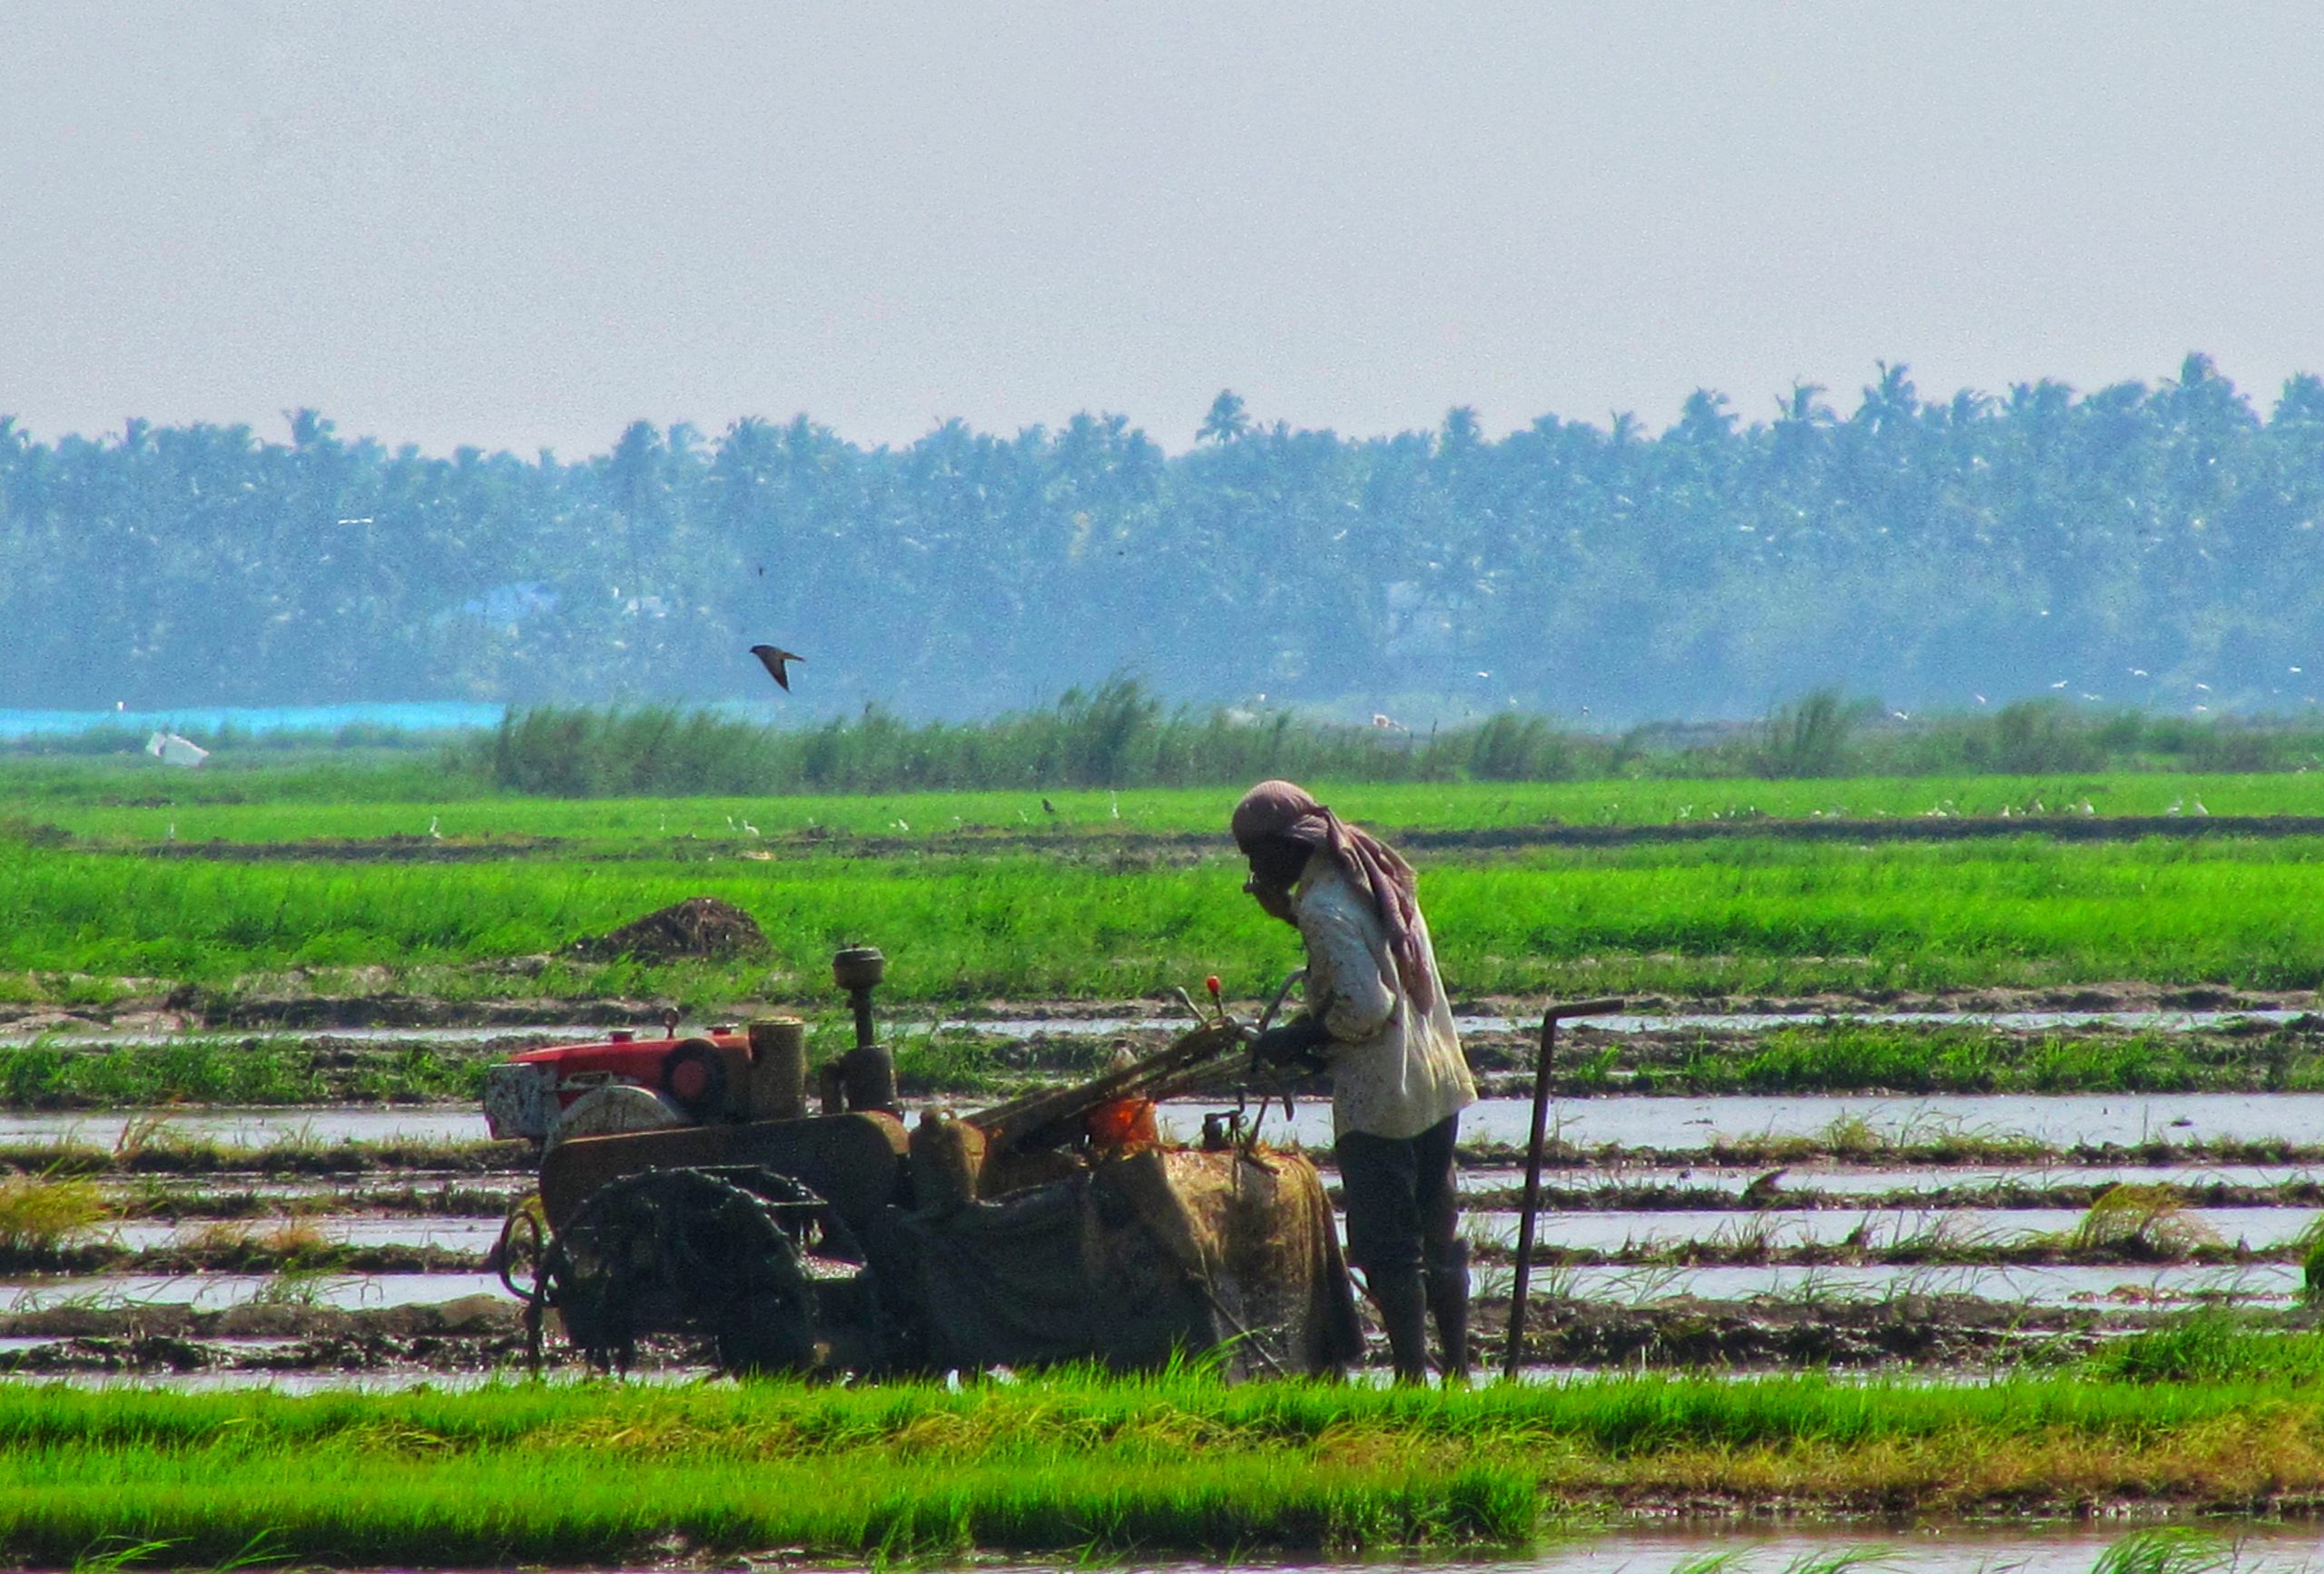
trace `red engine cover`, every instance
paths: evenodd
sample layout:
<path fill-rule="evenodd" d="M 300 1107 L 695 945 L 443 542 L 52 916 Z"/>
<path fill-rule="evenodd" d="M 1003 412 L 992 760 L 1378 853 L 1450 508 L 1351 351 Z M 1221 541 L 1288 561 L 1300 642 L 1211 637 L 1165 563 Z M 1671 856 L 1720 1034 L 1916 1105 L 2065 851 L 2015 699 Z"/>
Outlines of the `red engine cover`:
<path fill-rule="evenodd" d="M 660 1090 L 665 1059 L 681 1042 L 704 1040 L 722 1050 L 747 1053 L 748 1037 L 741 1032 L 694 1034 L 684 1038 L 665 1038 L 612 1039 L 579 1044 L 549 1047 L 510 1056 L 512 1063 L 544 1067 L 553 1071 L 559 1105 L 568 1105 L 588 1088 L 610 1082 L 628 1083 Z"/>

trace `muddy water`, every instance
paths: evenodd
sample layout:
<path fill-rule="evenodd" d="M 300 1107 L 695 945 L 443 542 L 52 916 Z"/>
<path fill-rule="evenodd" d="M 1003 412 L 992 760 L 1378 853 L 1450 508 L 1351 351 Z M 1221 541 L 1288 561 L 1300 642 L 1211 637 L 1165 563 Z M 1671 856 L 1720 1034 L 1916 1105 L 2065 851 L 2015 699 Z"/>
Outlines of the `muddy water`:
<path fill-rule="evenodd" d="M 1468 1574 L 1665 1574 L 1718 1558 L 1721 1574 L 1790 1574 L 1818 1568 L 1846 1568 L 1850 1559 L 1872 1574 L 2089 1574 L 2126 1533 L 2122 1527 L 2029 1530 L 1950 1525 L 1928 1529 L 1886 1531 L 1876 1527 L 1777 1532 L 1742 1525 L 1716 1530 L 1640 1528 L 1552 1541 L 1516 1557 L 1490 1558 L 1444 1565 Z M 2317 1530 L 2305 1527 L 2215 1524 L 2217 1561 L 2184 1557 L 2167 1565 L 2173 1569 L 2217 1569 L 2221 1574 L 2314 1574 L 2324 1568 Z M 1285 1563 L 1237 1565 L 1265 1569 L 1271 1574 L 1327 1574 L 1327 1570 L 1380 1566 Z M 1140 1563 L 1133 1566 L 1159 1574 L 1204 1574 L 1217 1565 Z M 993 1568 L 993 1574 L 1056 1574 L 1054 1563 Z"/>
<path fill-rule="evenodd" d="M 2070 1236 L 2086 1215 L 2073 1209 L 1994 1210 L 1968 1208 L 1749 1213 L 1686 1211 L 1551 1213 L 1539 1219 L 1534 1238 L 1541 1247 L 1594 1251 L 1653 1250 L 1696 1243 L 1721 1245 L 1746 1240 L 1763 1242 L 1772 1249 L 1836 1244 L 1862 1231 L 1861 1247 L 1876 1254 L 1905 1243 L 1999 1246 L 2039 1237 Z M 410 1246 L 482 1254 L 496 1244 L 502 1224 L 498 1217 L 290 1217 L 187 1224 L 140 1220 L 95 1227 L 74 1238 L 110 1242 L 134 1251 L 189 1245 L 219 1230 L 262 1237 L 281 1228 L 310 1229 L 328 1244 L 360 1247 Z M 2197 1237 L 2264 1252 L 2290 1243 L 2324 1215 L 2316 1207 L 2189 1209 L 2178 1216 Z M 1512 1211 L 1467 1213 L 1463 1226 L 1473 1241 L 1514 1246 L 1520 1216 Z"/>
<path fill-rule="evenodd" d="M 84 1238 L 109 1241 L 133 1251 L 182 1245 L 199 1242 L 208 1231 L 246 1232 L 260 1239 L 280 1229 L 313 1230 L 327 1244 L 359 1247 L 419 1246 L 481 1254 L 494 1247 L 501 1227 L 500 1218 L 384 1217 L 283 1217 L 182 1225 L 156 1221 L 133 1221 L 92 1229 Z"/>
<path fill-rule="evenodd" d="M 482 1114 L 472 1107 L 426 1107 L 402 1108 L 293 1107 L 209 1107 L 192 1112 L 172 1109 L 104 1113 L 0 1112 L 0 1144 L 68 1143 L 111 1149 L 120 1143 L 125 1131 L 134 1129 L 139 1140 L 213 1144 L 222 1146 L 264 1147 L 295 1141 L 325 1146 L 346 1142 L 483 1142 L 487 1136 Z"/>
<path fill-rule="evenodd" d="M 1904 1244 L 1998 1246 L 2044 1236 L 2071 1236 L 2086 1216 L 2083 1211 L 2068 1209 L 1994 1210 L 1967 1209 L 1831 1210 L 1787 1213 L 1684 1212 L 1545 1214 L 1536 1221 L 1535 1240 L 1540 1246 L 1610 1252 L 1628 1247 L 1648 1249 L 1697 1243 L 1718 1244 L 1763 1240 L 1772 1248 L 1837 1244 L 1861 1230 L 1863 1249 L 1876 1254 Z M 2179 1225 L 2202 1239 L 2262 1251 L 2288 1244 L 2324 1215 L 2324 1209 L 2288 1207 L 2189 1209 L 2176 1216 Z M 1513 1212 L 1472 1212 L 1465 1215 L 1464 1226 L 1472 1240 L 1514 1246 L 1521 1216 Z"/>
<path fill-rule="evenodd" d="M 2288 1304 L 2299 1290 L 2300 1274 L 2295 1264 L 2260 1264 L 2230 1267 L 2017 1266 L 1906 1267 L 1880 1266 L 1535 1267 L 1534 1293 L 1639 1307 L 1680 1295 L 1718 1301 L 1883 1301 L 1905 1294 L 1954 1294 L 2034 1306 L 2174 1306 L 2222 1298 L 2250 1304 Z M 328 1274 L 294 1277 L 253 1274 L 123 1274 L 61 1276 L 0 1284 L 0 1313 L 65 1307 L 189 1306 L 204 1311 L 283 1298 L 324 1307 L 370 1308 L 438 1303 L 474 1294 L 507 1298 L 497 1275 L 482 1274 Z M 1472 1273 L 1472 1285 L 1482 1295 L 1507 1294 L 1509 1269 L 1483 1264 Z"/>
<path fill-rule="evenodd" d="M 1768 1300 L 1807 1304 L 1832 1301 L 1886 1301 L 1904 1295 L 1958 1295 L 2026 1306 L 2188 1306 L 2212 1300 L 2255 1305 L 2288 1305 L 2300 1290 L 2300 1271 L 2295 1264 L 2262 1264 L 2235 1266 L 1754 1266 L 1682 1268 L 1649 1266 L 1534 1267 L 1530 1280 L 1534 1295 L 1553 1295 L 1638 1307 L 1684 1295 L 1712 1301 Z M 1508 1294 L 1509 1269 L 1488 1267 L 1472 1272 L 1472 1284 L 1481 1294 Z"/>
<path fill-rule="evenodd" d="M 1713 1529 L 1631 1528 L 1566 1540 L 1551 1540 L 1521 1555 L 1469 1559 L 1440 1566 L 1470 1574 L 1664 1574 L 1718 1559 L 1721 1574 L 1791 1574 L 1819 1568 L 1857 1568 L 1884 1574 L 2091 1574 L 2104 1555 L 2130 1532 L 2120 1524 L 2102 1529 L 2054 1527 L 2037 1530 L 1955 1525 L 1895 1531 L 1874 1526 L 1777 1531 L 1743 1524 Z M 2324 1567 L 2319 1531 L 2309 1527 L 2213 1522 L 2205 1527 L 2217 1540 L 2201 1544 L 2217 1559 L 2191 1556 L 2195 1547 L 2155 1569 L 2218 1570 L 2220 1574 L 2314 1574 Z M 1322 1574 L 1380 1564 L 1237 1563 L 1277 1574 Z M 1131 1566 L 1158 1574 L 1206 1574 L 1218 1565 L 1137 1563 Z M 1055 1563 L 984 1566 L 994 1574 L 1055 1574 Z"/>
<path fill-rule="evenodd" d="M 1541 1247 L 1596 1251 L 1655 1250 L 1697 1243 L 1719 1245 L 1762 1241 L 1771 1249 L 1837 1244 L 1856 1235 L 1862 1249 L 1877 1254 L 1903 1244 L 2000 1246 L 2036 1238 L 2070 1236 L 2086 1217 L 2079 1209 L 1913 1209 L 1783 1211 L 1546 1212 L 1537 1222 L 1535 1240 Z M 482 1254 L 497 1244 L 500 1217 L 294 1216 L 181 1224 L 145 1219 L 96 1226 L 73 1237 L 146 1250 L 198 1244 L 212 1231 L 262 1237 L 281 1229 L 311 1230 L 328 1244 L 359 1247 L 410 1246 Z M 2288 1245 L 2324 1216 L 2324 1210 L 2309 1207 L 2187 1208 L 2176 1217 L 2193 1237 L 2262 1252 Z M 1520 1215 L 1507 1211 L 1470 1211 L 1463 1226 L 1473 1241 L 1514 1246 Z"/>
<path fill-rule="evenodd" d="M 2171 1032 L 2203 1031 L 2239 1022 L 2284 1024 L 2313 1014 L 2306 1009 L 2266 1008 L 2241 1010 L 2022 1010 L 1990 1012 L 1915 1011 L 1616 1014 L 1564 1019 L 1564 1028 L 1582 1027 L 1605 1034 L 1626 1036 L 1697 1032 L 1768 1032 L 1785 1028 L 1829 1023 L 1959 1026 L 2017 1032 L 2045 1032 L 2093 1028 Z M 1019 1039 L 1039 1037 L 1092 1037 L 1184 1031 L 1188 1022 L 1185 1017 L 1121 1016 L 1083 1018 L 946 1018 L 936 1023 L 938 1029 Z M 1457 1015 L 1455 1027 L 1463 1035 L 1537 1034 L 1541 1019 L 1492 1014 Z"/>
<path fill-rule="evenodd" d="M 1564 1028 L 1583 1027 L 1602 1033 L 1624 1036 L 1698 1032 L 1767 1032 L 1785 1028 L 1829 1023 L 1961 1026 L 2021 1032 L 2043 1032 L 2088 1028 L 2178 1032 L 2210 1030 L 2235 1022 L 2288 1023 L 2313 1014 L 2306 1009 L 2264 1008 L 2241 1010 L 2022 1010 L 1986 1012 L 1915 1011 L 1614 1014 L 1564 1019 Z M 947 1018 L 936 1023 L 939 1029 L 1011 1038 L 1076 1036 L 1084 1037 L 1183 1031 L 1186 1017 L 1122 1016 L 1082 1018 Z M 1462 1035 L 1539 1033 L 1540 1019 L 1492 1014 L 1457 1015 L 1456 1027 Z"/>
<path fill-rule="evenodd" d="M 2324 1142 L 2324 1093 L 2196 1093 L 2147 1095 L 1611 1097 L 1553 1101 L 1551 1130 L 1568 1145 L 1689 1149 L 1724 1141 L 1821 1136 L 1843 1121 L 1896 1141 L 1932 1141 L 1949 1136 L 2025 1137 L 2053 1146 L 2214 1140 Z M 462 1106 L 390 1108 L 291 1107 L 162 1110 L 103 1114 L 26 1112 L 0 1114 L 0 1143 L 66 1141 L 110 1148 L 132 1126 L 146 1127 L 145 1136 L 257 1147 L 288 1142 L 483 1141 L 487 1135 L 480 1112 Z M 1530 1104 L 1521 1098 L 1491 1098 L 1462 1113 L 1463 1141 L 1521 1146 L 1530 1130 Z M 1329 1147 L 1333 1122 L 1327 1099 L 1299 1102 L 1287 1124 L 1278 1103 L 1266 1114 L 1261 1130 L 1269 1140 Z M 1198 1139 L 1205 1112 L 1232 1107 L 1232 1100 L 1174 1102 L 1163 1110 L 1166 1134 L 1187 1141 Z"/>
<path fill-rule="evenodd" d="M 2240 1022 L 2285 1024 L 2313 1014 L 2306 1009 L 2264 1008 L 2242 1010 L 2024 1010 L 1988 1012 L 1913 1011 L 1619 1014 L 1567 1019 L 1567 1025 L 1618 1036 L 1726 1032 L 1767 1032 L 1785 1028 L 1833 1023 L 1972 1027 L 2014 1032 L 2048 1032 L 2081 1028 L 2187 1032 L 2211 1030 Z M 144 1045 L 200 1040 L 236 1041 L 251 1037 L 319 1037 L 390 1047 L 408 1044 L 520 1044 L 534 1046 L 579 1041 L 596 1030 L 571 1024 L 527 1023 L 472 1027 L 347 1027 L 310 1033 L 259 1029 L 233 1033 L 63 1028 L 36 1018 L 19 1024 L 0 1023 L 0 1038 L 56 1036 L 76 1046 Z M 898 1029 L 908 1034 L 932 1030 L 1014 1040 L 1041 1038 L 1097 1038 L 1182 1033 L 1190 1024 L 1184 1015 L 1130 1015 L 913 1019 L 907 1014 L 893 1018 Z M 1457 1016 L 1456 1026 L 1462 1035 L 1537 1034 L 1540 1019 L 1493 1014 Z"/>
<path fill-rule="evenodd" d="M 399 1205 L 406 1191 L 426 1197 L 449 1190 L 490 1200 L 486 1210 L 497 1217 L 510 1202 L 534 1189 L 535 1177 L 527 1173 L 470 1174 L 418 1169 L 396 1169 L 359 1182 L 343 1176 L 286 1178 L 255 1176 L 245 1173 L 178 1177 L 149 1175 L 103 1177 L 99 1182 L 108 1197 L 163 1207 L 174 1201 L 186 1208 L 203 1199 L 247 1197 L 276 1203 L 286 1212 L 315 1213 L 315 1200 L 326 1198 L 345 1213 Z"/>
<path fill-rule="evenodd" d="M 255 1301 L 291 1299 L 299 1303 L 353 1309 L 439 1303 L 476 1294 L 507 1299 L 496 1274 L 332 1274 L 292 1280 L 273 1274 L 118 1274 L 44 1278 L 39 1281 L 0 1284 L 0 1312 L 20 1312 L 59 1307 L 190 1306 L 202 1310 L 218 1310 Z"/>
<path fill-rule="evenodd" d="M 1838 1122 L 1857 1123 L 1888 1140 L 1929 1142 L 1946 1136 L 2024 1137 L 2054 1147 L 2109 1144 L 2127 1146 L 2159 1140 L 2180 1144 L 2225 1138 L 2313 1144 L 2324 1141 L 2324 1094 L 2198 1093 L 2146 1095 L 1608 1097 L 1552 1101 L 1550 1129 L 1566 1143 L 1587 1148 L 1605 1145 L 1666 1149 L 1707 1146 L 1714 1141 L 1822 1136 Z M 1462 1141 L 1523 1146 L 1530 1131 L 1531 1102 L 1517 1098 L 1482 1099 L 1462 1115 Z M 1332 1129 L 1330 1103 L 1319 1098 L 1298 1103 L 1287 1126 L 1277 1102 L 1262 1128 L 1269 1139 L 1328 1146 Z M 1184 1141 L 1199 1137 L 1203 1111 L 1226 1107 L 1216 1100 L 1168 1106 L 1164 1125 Z"/>
<path fill-rule="evenodd" d="M 2085 1188 L 2121 1184 L 2165 1184 L 2185 1190 L 2218 1185 L 2264 1188 L 2324 1184 L 2324 1166 L 2140 1166 L 2052 1164 L 2023 1166 L 1886 1167 L 1797 1166 L 1784 1169 L 1779 1184 L 1783 1193 L 1872 1199 L 1941 1190 L 1958 1194 L 1999 1187 L 2034 1189 L 2054 1186 Z M 1743 1167 L 1648 1166 L 1545 1168 L 1541 1185 L 1548 1195 L 1611 1186 L 1687 1188 L 1739 1194 L 1766 1171 L 1756 1165 Z M 1526 1176 L 1520 1167 L 1464 1167 L 1458 1179 L 1464 1193 L 1521 1192 Z"/>

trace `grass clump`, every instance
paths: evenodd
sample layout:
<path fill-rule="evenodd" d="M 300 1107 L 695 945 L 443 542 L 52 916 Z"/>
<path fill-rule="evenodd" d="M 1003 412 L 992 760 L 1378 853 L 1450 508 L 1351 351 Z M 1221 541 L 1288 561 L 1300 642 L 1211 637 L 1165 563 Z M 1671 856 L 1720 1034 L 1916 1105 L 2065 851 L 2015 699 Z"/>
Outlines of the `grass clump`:
<path fill-rule="evenodd" d="M 2085 1370 L 2097 1381 L 2143 1383 L 2196 1384 L 2287 1382 L 2313 1383 L 2324 1376 L 2324 1333 L 2304 1329 L 2287 1329 L 2260 1314 L 2219 1307 L 2202 1307 L 2175 1317 L 2154 1327 L 2102 1343 L 2086 1360 Z"/>
<path fill-rule="evenodd" d="M 2075 1251 L 2116 1256 L 2132 1261 L 2180 1261 L 2200 1247 L 2217 1244 L 2217 1235 L 2186 1204 L 2179 1190 L 2166 1183 L 2124 1183 L 2112 1186 L 2093 1202 L 2072 1235 L 2071 1244 Z"/>
<path fill-rule="evenodd" d="M 44 1172 L 0 1176 L 0 1262 L 36 1258 L 51 1254 L 70 1236 L 104 1223 L 112 1213 L 98 1183 L 84 1176 Z"/>
<path fill-rule="evenodd" d="M 2192 1526 L 2154 1526 L 2136 1530 L 2110 1545 L 2092 1566 L 2092 1574 L 2224 1574 L 2240 1567 L 2237 1549 L 2230 1539 L 2216 1531 Z"/>

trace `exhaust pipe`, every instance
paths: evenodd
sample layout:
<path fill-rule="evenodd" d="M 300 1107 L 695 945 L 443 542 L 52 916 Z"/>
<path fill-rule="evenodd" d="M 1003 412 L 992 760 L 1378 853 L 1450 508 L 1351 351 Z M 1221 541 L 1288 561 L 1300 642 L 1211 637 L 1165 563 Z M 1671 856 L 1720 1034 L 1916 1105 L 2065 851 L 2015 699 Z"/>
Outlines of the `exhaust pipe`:
<path fill-rule="evenodd" d="M 836 951 L 832 961 L 834 983 L 849 996 L 854 1017 L 855 1047 L 835 1063 L 838 1088 L 849 1111 L 875 1110 L 896 1113 L 897 1099 L 893 1052 L 877 1043 L 872 1008 L 872 991 L 884 979 L 885 958 L 876 947 L 851 946 Z"/>

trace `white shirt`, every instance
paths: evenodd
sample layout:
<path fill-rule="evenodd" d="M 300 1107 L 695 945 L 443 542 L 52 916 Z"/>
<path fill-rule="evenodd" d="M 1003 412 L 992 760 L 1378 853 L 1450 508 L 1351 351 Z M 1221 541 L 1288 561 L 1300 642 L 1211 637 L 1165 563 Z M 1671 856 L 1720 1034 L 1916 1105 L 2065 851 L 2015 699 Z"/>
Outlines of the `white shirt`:
<path fill-rule="evenodd" d="M 1313 855 L 1294 893 L 1294 912 L 1307 951 L 1306 1002 L 1333 1035 L 1322 1049 L 1333 1072 L 1334 1130 L 1410 1139 L 1477 1100 L 1474 1082 L 1460 1046 L 1423 918 L 1414 920 L 1433 989 L 1431 1006 L 1419 1011 L 1403 987 L 1380 920 L 1367 893 L 1354 888 L 1325 851 Z"/>

